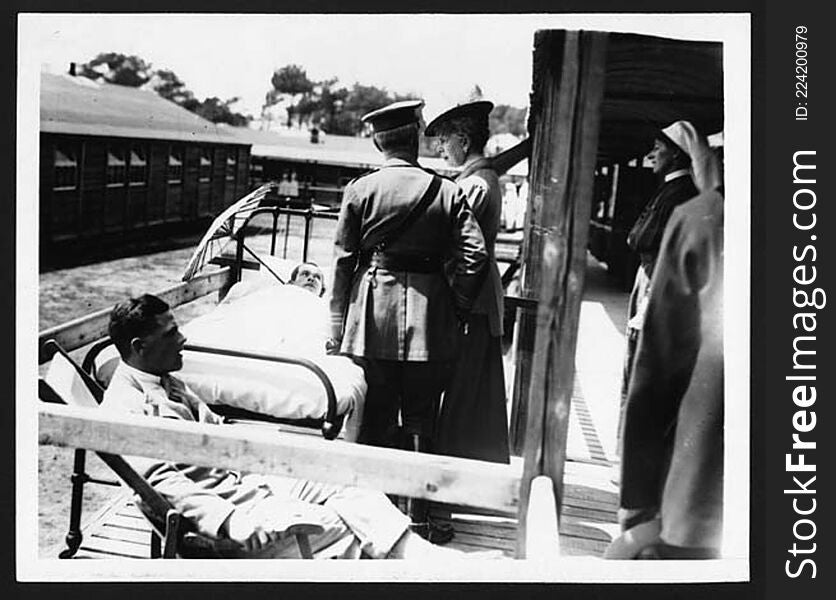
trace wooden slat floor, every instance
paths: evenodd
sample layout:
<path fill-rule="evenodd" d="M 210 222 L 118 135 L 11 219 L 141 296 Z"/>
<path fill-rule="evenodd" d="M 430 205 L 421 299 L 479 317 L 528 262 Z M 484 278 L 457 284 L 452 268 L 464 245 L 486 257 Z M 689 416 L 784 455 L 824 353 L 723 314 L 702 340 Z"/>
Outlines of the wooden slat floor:
<path fill-rule="evenodd" d="M 560 529 L 561 554 L 568 556 L 601 556 L 616 530 L 616 488 L 608 479 L 609 469 L 598 465 L 571 461 L 566 463 L 565 492 Z M 74 558 L 83 559 L 118 558 L 150 559 L 151 528 L 134 504 L 130 493 L 120 489 L 111 502 L 98 514 L 90 519 L 83 531 L 83 541 Z M 456 532 L 455 539 L 447 546 L 467 552 L 487 550 L 500 550 L 506 557 L 514 557 L 518 522 L 512 517 L 488 514 L 463 507 L 445 507 L 433 508 L 433 518 L 439 522 L 452 524 Z"/>

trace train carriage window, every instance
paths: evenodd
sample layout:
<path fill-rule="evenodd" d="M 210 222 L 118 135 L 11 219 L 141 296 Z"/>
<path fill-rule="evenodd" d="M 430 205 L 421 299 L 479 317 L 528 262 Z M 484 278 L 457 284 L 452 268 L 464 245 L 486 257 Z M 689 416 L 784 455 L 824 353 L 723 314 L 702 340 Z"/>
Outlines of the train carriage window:
<path fill-rule="evenodd" d="M 147 182 L 147 175 L 148 171 L 147 166 L 146 153 L 144 149 L 140 147 L 134 147 L 131 151 L 130 155 L 129 172 L 129 182 L 130 186 L 144 186 Z"/>
<path fill-rule="evenodd" d="M 124 186 L 126 182 L 127 166 L 125 151 L 124 148 L 112 147 L 108 149 L 107 162 L 107 187 L 119 187 Z"/>
<path fill-rule="evenodd" d="M 78 182 L 78 162 L 76 152 L 72 149 L 65 147 L 55 147 L 54 161 L 55 175 L 53 189 L 58 190 L 73 190 L 77 188 Z"/>
<path fill-rule="evenodd" d="M 180 148 L 172 148 L 169 154 L 167 175 L 168 183 L 173 185 L 182 184 L 183 168 L 183 150 Z"/>
<path fill-rule="evenodd" d="M 211 177 L 212 161 L 211 149 L 205 148 L 201 150 L 199 172 L 199 182 L 209 182 Z"/>
<path fill-rule="evenodd" d="M 237 152 L 235 148 L 227 149 L 226 162 L 226 181 L 235 181 L 236 177 L 238 160 L 237 159 Z"/>

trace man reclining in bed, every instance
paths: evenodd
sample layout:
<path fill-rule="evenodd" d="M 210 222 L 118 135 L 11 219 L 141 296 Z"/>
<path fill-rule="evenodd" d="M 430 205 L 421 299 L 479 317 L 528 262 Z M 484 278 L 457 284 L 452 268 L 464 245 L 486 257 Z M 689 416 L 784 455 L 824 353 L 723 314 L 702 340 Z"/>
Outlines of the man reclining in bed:
<path fill-rule="evenodd" d="M 200 317 L 183 327 L 192 343 L 248 350 L 252 352 L 281 352 L 311 358 L 318 358 L 326 355 L 326 342 L 328 338 L 330 317 L 323 295 L 325 289 L 323 272 L 315 263 L 304 262 L 295 266 L 286 285 L 282 285 L 272 276 L 255 285 L 249 282 L 236 283 L 226 297 L 210 314 Z"/>
<path fill-rule="evenodd" d="M 322 271 L 315 263 L 305 262 L 295 266 L 285 286 L 271 276 L 260 281 L 236 283 L 225 298 L 210 313 L 197 318 L 182 328 L 192 344 L 270 355 L 287 355 L 311 360 L 325 372 L 335 391 L 338 413 L 349 415 L 344 428 L 346 439 L 354 440 L 360 420 L 366 384 L 362 369 L 346 357 L 326 355 L 326 344 L 330 335 L 330 315 L 324 297 L 324 279 Z M 200 353 L 186 353 L 182 377 L 209 405 L 221 404 L 284 419 L 322 418 L 326 405 L 325 387 L 311 372 L 297 366 Z"/>
<path fill-rule="evenodd" d="M 142 462 L 148 482 L 189 519 L 204 536 L 237 541 L 246 557 L 297 558 L 294 537 L 284 533 L 293 525 L 312 525 L 319 533 L 309 534 L 311 550 L 320 558 L 402 558 L 431 560 L 470 557 L 497 557 L 493 554 L 465 554 L 454 550 L 434 546 L 409 530 L 409 518 L 398 510 L 383 493 L 351 487 L 341 487 L 290 478 L 239 473 L 223 469 L 171 463 L 154 463 L 149 459 L 132 459 L 134 463 Z M 101 408 L 144 415 L 223 425 L 220 418 L 181 380 L 170 373 L 183 367 L 182 349 L 186 341 L 166 303 L 151 294 L 121 302 L 111 312 L 109 333 L 121 356 L 104 398 Z"/>

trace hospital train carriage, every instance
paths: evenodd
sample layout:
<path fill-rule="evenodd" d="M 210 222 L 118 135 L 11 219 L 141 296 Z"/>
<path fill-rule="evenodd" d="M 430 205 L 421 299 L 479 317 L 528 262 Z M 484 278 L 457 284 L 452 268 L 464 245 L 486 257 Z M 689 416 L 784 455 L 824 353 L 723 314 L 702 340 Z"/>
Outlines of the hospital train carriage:
<path fill-rule="evenodd" d="M 104 83 L 97 83 L 83 77 L 41 73 L 39 163 L 40 245 L 42 261 L 65 259 L 68 253 L 104 245 L 117 246 L 133 241 L 165 237 L 203 230 L 216 214 L 249 190 L 250 147 L 223 128 L 207 121 L 152 92 Z"/>

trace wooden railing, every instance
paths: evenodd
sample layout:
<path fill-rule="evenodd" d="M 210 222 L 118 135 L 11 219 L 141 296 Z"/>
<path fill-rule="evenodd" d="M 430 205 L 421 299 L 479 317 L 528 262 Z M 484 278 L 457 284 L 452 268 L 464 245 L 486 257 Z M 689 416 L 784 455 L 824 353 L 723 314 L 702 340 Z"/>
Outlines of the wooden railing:
<path fill-rule="evenodd" d="M 388 493 L 492 510 L 508 516 L 517 516 L 521 470 L 512 466 L 437 455 L 424 454 L 341 442 L 330 442 L 311 436 L 302 436 L 240 425 L 221 426 L 120 414 L 103 410 L 44 404 L 39 409 L 39 443 L 63 447 L 82 448 L 115 454 L 138 456 L 273 475 L 279 475 L 380 490 Z"/>
<path fill-rule="evenodd" d="M 111 308 L 107 308 L 66 323 L 50 328 L 39 333 L 39 349 L 48 339 L 54 339 L 64 350 L 71 351 L 96 341 L 106 336 Z M 230 268 L 223 268 L 216 271 L 199 275 L 187 282 L 175 285 L 154 294 L 173 307 L 179 306 L 220 290 L 228 284 Z M 39 356 L 39 362 L 44 362 L 44 358 Z"/>

